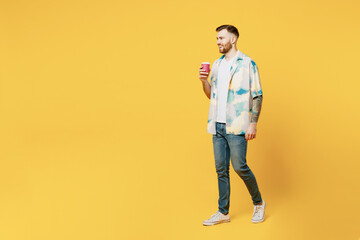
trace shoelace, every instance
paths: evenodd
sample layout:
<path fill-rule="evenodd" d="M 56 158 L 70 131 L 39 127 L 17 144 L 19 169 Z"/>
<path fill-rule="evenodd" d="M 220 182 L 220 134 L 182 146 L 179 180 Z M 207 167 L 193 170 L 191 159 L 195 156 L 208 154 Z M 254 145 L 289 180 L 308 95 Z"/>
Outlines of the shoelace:
<path fill-rule="evenodd" d="M 217 211 L 215 214 L 211 215 L 211 217 L 209 218 L 214 219 L 220 215 L 220 212 Z"/>
<path fill-rule="evenodd" d="M 259 216 L 261 212 L 260 210 L 263 208 L 260 206 L 255 206 L 254 214 L 253 215 Z"/>

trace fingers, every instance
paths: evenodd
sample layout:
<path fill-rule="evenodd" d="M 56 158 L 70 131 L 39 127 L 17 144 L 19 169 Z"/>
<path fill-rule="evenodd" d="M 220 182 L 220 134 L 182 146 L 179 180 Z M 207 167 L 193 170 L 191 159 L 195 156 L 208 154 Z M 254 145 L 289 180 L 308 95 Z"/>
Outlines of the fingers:
<path fill-rule="evenodd" d="M 201 68 L 203 67 L 200 67 L 199 78 L 203 80 L 207 80 L 209 74 L 210 73 L 206 71 Z"/>
<path fill-rule="evenodd" d="M 205 79 L 209 78 L 208 77 L 208 73 L 204 72 L 206 73 L 200 72 L 199 75 L 199 77 L 201 77 Z"/>
<path fill-rule="evenodd" d="M 202 69 L 202 67 L 200 67 L 200 73 L 208 75 L 210 73 Z"/>
<path fill-rule="evenodd" d="M 245 138 L 248 142 L 248 140 L 252 140 L 252 139 L 256 138 L 256 134 L 247 133 L 245 134 Z"/>
<path fill-rule="evenodd" d="M 212 70 L 209 68 L 209 72 L 208 72 L 205 70 L 204 71 L 201 65 L 200 70 L 200 72 L 207 72 L 208 73 Z"/>

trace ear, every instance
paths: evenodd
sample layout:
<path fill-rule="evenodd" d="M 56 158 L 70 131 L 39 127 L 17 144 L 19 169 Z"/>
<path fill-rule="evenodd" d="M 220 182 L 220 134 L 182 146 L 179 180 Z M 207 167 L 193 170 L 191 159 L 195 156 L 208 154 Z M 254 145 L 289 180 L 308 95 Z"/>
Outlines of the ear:
<path fill-rule="evenodd" d="M 235 44 L 236 42 L 236 36 L 234 35 L 233 34 L 232 38 L 231 42 L 232 40 L 232 44 Z"/>

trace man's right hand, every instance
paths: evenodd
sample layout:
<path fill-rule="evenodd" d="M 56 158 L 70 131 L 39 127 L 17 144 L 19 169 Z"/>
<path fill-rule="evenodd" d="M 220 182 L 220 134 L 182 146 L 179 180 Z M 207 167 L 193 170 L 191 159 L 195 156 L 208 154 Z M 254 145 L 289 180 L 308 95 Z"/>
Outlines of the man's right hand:
<path fill-rule="evenodd" d="M 207 82 L 209 75 L 209 73 L 202 69 L 202 65 L 200 68 L 199 74 L 199 78 L 203 83 Z"/>

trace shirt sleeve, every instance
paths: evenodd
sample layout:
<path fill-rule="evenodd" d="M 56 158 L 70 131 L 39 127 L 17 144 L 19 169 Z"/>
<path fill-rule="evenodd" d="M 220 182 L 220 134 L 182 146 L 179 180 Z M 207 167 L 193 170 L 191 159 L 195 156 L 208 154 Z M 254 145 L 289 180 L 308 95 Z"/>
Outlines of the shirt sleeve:
<path fill-rule="evenodd" d="M 210 65 L 211 70 L 209 78 L 209 84 L 211 87 L 214 80 L 215 75 L 214 77 L 213 74 L 213 68 L 216 62 L 216 59 L 211 66 Z"/>
<path fill-rule="evenodd" d="M 254 98 L 260 95 L 263 95 L 262 90 L 260 79 L 259 72 L 258 68 L 256 64 L 253 60 L 251 60 L 250 69 L 250 89 L 252 97 L 253 98 Z"/>

